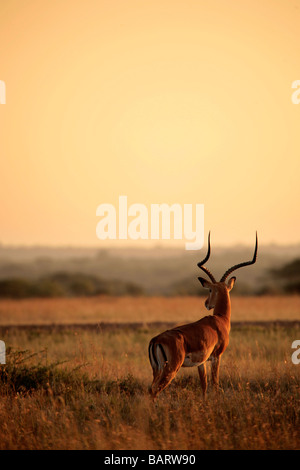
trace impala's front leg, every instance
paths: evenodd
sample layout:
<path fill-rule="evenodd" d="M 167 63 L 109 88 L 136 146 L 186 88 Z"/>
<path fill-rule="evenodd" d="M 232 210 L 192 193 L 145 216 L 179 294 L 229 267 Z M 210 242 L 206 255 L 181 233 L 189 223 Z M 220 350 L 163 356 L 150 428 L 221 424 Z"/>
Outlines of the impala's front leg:
<path fill-rule="evenodd" d="M 201 384 L 203 395 L 204 399 L 205 398 L 207 386 L 207 376 L 206 367 L 206 363 L 202 363 L 202 364 L 198 366 L 198 371 Z"/>
<path fill-rule="evenodd" d="M 214 386 L 218 391 L 219 387 L 219 369 L 221 356 L 216 356 L 218 357 L 212 357 L 211 368 L 212 378 L 212 382 Z"/>

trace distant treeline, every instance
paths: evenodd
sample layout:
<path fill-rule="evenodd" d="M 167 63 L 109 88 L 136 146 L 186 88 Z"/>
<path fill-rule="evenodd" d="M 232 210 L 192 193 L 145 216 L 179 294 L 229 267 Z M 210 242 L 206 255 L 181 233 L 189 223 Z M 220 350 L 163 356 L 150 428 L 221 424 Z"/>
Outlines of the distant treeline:
<path fill-rule="evenodd" d="M 119 250 L 118 252 L 101 250 L 91 252 L 87 250 L 59 250 L 24 248 L 7 249 L 0 246 L 0 298 L 63 297 L 110 295 L 114 296 L 129 295 L 171 296 L 178 295 L 207 295 L 205 291 L 196 278 L 203 273 L 198 270 L 197 263 L 204 253 L 181 250 L 154 249 L 145 251 L 134 250 L 130 252 Z M 274 295 L 300 293 L 300 247 L 296 246 L 291 248 L 260 247 L 256 264 L 245 269 L 236 271 L 237 281 L 231 295 Z M 252 257 L 253 247 L 239 247 L 223 249 L 214 248 L 209 264 L 209 268 L 218 280 L 228 267 Z"/>
<path fill-rule="evenodd" d="M 36 280 L 30 280 L 21 278 L 2 280 L 0 282 L 0 297 L 5 298 L 17 298 L 15 299 L 38 297 L 38 298 L 47 297 L 66 297 L 87 296 L 108 295 L 120 296 L 121 295 L 141 295 L 144 293 L 142 288 L 134 283 L 117 280 L 105 280 L 96 276 L 77 273 L 58 273 Z"/>
<path fill-rule="evenodd" d="M 287 264 L 278 269 L 270 269 L 270 276 L 273 280 L 273 284 L 276 289 L 288 294 L 296 294 L 294 293 L 300 294 L 300 259 L 298 258 Z"/>
<path fill-rule="evenodd" d="M 58 272 L 51 275 L 42 277 L 37 279 L 15 278 L 0 280 L 0 298 L 12 298 L 16 299 L 37 297 L 37 298 L 93 296 L 104 295 L 120 296 L 125 295 L 140 296 L 149 294 L 142 285 L 129 281 L 125 281 L 117 279 L 110 280 L 101 278 L 99 276 L 81 273 Z M 238 283 L 234 290 L 235 295 L 295 294 L 300 294 L 300 258 L 280 268 L 270 270 L 268 278 L 268 283 L 262 284 L 255 290 L 251 289 L 245 283 Z M 203 295 L 206 293 L 199 287 L 197 279 L 189 277 L 173 283 L 160 295 L 179 295 L 183 296 L 192 295 Z"/>

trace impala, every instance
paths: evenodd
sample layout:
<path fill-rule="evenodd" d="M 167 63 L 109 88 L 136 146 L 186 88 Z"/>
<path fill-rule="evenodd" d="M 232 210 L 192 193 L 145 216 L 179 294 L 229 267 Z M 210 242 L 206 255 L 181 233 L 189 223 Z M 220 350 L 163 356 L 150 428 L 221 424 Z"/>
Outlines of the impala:
<path fill-rule="evenodd" d="M 167 387 L 174 378 L 181 367 L 192 367 L 197 366 L 204 398 L 207 387 L 206 361 L 211 361 L 212 384 L 218 389 L 220 360 L 229 343 L 231 306 L 229 293 L 234 285 L 237 277 L 231 277 L 226 283 L 225 281 L 232 272 L 242 267 L 256 263 L 258 242 L 257 233 L 253 259 L 233 266 L 225 272 L 218 283 L 205 265 L 210 256 L 210 232 L 208 238 L 208 248 L 206 257 L 197 265 L 209 277 L 210 281 L 200 277 L 198 279 L 204 288 L 209 289 L 209 295 L 205 302 L 205 307 L 209 310 L 213 309 L 213 315 L 206 316 L 195 322 L 176 327 L 166 331 L 151 339 L 149 346 L 149 358 L 153 371 L 153 382 L 149 391 L 154 399 L 161 391 Z"/>

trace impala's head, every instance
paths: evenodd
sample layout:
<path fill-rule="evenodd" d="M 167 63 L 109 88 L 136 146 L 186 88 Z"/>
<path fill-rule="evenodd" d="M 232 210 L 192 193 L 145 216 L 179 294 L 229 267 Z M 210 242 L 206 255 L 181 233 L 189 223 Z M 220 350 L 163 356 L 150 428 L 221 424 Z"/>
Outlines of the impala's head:
<path fill-rule="evenodd" d="M 258 241 L 256 232 L 256 241 L 254 253 L 252 261 L 243 262 L 233 266 L 225 272 L 218 283 L 212 274 L 204 265 L 208 260 L 210 256 L 210 232 L 208 238 L 208 249 L 206 257 L 202 261 L 197 264 L 199 268 L 203 270 L 207 274 L 210 279 L 210 281 L 201 277 L 198 277 L 199 282 L 201 283 L 204 288 L 209 289 L 209 295 L 205 302 L 205 307 L 209 310 L 215 307 L 219 293 L 221 292 L 225 292 L 229 293 L 235 284 L 236 278 L 235 276 L 231 277 L 228 281 L 226 281 L 228 277 L 231 273 L 239 268 L 250 265 L 254 264 L 256 262 Z"/>
<path fill-rule="evenodd" d="M 205 302 L 205 307 L 209 310 L 214 308 L 216 304 L 219 293 L 227 291 L 230 292 L 234 285 L 236 280 L 236 277 L 232 277 L 226 282 L 211 282 L 201 277 L 198 277 L 198 279 L 201 283 L 203 287 L 209 290 L 209 295 Z"/>

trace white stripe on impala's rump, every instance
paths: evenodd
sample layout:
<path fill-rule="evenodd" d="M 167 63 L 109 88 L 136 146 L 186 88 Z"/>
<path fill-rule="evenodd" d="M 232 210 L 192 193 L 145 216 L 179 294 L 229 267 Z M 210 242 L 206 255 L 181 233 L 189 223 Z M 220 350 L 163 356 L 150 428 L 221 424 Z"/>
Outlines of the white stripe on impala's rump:
<path fill-rule="evenodd" d="M 159 343 L 151 343 L 149 346 L 149 358 L 152 368 L 162 370 L 168 362 L 165 350 L 163 346 Z"/>
<path fill-rule="evenodd" d="M 149 347 L 149 358 L 151 365 L 153 369 L 156 369 L 158 366 L 156 359 L 154 358 L 153 351 L 153 344 L 150 344 Z"/>
<path fill-rule="evenodd" d="M 156 346 L 155 350 L 156 356 L 158 363 L 158 367 L 160 370 L 163 369 L 168 362 L 165 350 L 162 345 L 158 343 Z"/>

